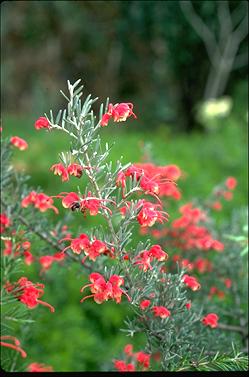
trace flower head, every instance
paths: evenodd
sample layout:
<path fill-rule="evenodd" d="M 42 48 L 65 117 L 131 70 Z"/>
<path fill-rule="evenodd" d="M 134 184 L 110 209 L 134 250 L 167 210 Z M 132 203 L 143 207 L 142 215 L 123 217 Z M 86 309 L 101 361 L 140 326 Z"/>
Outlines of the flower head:
<path fill-rule="evenodd" d="M 10 140 L 11 144 L 18 148 L 18 149 L 22 151 L 27 149 L 28 147 L 28 143 L 23 139 L 17 136 L 12 136 Z"/>
<path fill-rule="evenodd" d="M 113 118 L 114 122 L 118 122 L 125 121 L 128 117 L 133 116 L 136 120 L 137 116 L 133 113 L 133 104 L 131 103 L 121 103 L 119 104 L 114 104 L 116 105 L 109 104 L 107 113 L 103 114 L 102 118 L 100 123 L 102 127 L 107 126 L 110 118 Z"/>
<path fill-rule="evenodd" d="M 200 284 L 195 277 L 187 275 L 186 273 L 185 275 L 183 275 L 182 281 L 192 290 L 194 291 L 199 290 L 201 286 Z"/>
<path fill-rule="evenodd" d="M 164 318 L 168 317 L 172 314 L 170 312 L 166 307 L 162 306 L 153 306 L 152 309 L 153 312 L 155 317 L 156 317 L 160 316 L 158 317 Z"/>
<path fill-rule="evenodd" d="M 36 119 L 35 125 L 34 125 L 37 131 L 38 130 L 39 130 L 43 128 L 49 129 L 50 127 L 49 121 L 48 121 L 46 117 L 40 117 L 37 121 Z"/>
<path fill-rule="evenodd" d="M 219 325 L 218 324 L 217 322 L 219 318 L 217 314 L 213 313 L 209 313 L 209 314 L 204 317 L 203 316 L 202 323 L 206 326 L 210 326 L 211 328 L 215 328 Z"/>

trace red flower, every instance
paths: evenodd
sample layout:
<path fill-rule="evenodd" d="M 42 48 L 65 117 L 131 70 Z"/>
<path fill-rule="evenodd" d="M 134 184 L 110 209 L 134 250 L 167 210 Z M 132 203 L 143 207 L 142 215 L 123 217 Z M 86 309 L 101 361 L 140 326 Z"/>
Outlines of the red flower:
<path fill-rule="evenodd" d="M 228 177 L 226 180 L 225 184 L 228 189 L 230 190 L 234 190 L 237 185 L 237 181 L 236 178 L 232 177 Z"/>
<path fill-rule="evenodd" d="M 163 223 L 163 221 L 168 221 L 168 216 L 169 216 L 166 212 L 159 210 L 155 208 L 160 208 L 161 210 L 161 206 L 160 204 L 156 204 L 143 200 L 142 200 L 138 202 L 138 205 L 142 204 L 142 208 L 140 210 L 138 216 L 137 214 L 137 219 L 140 225 L 143 227 L 147 226 L 150 227 L 152 226 L 157 222 Z"/>
<path fill-rule="evenodd" d="M 135 354 L 137 360 L 139 364 L 143 366 L 143 367 L 147 369 L 148 367 L 149 369 L 150 363 L 150 355 L 145 353 L 141 351 Z"/>
<path fill-rule="evenodd" d="M 53 171 L 54 171 L 55 176 L 56 175 L 58 175 L 62 177 L 62 182 L 70 180 L 69 179 L 69 174 L 67 168 L 62 165 L 64 164 L 59 163 L 57 164 L 55 164 L 51 166 L 50 170 Z"/>
<path fill-rule="evenodd" d="M 4 230 L 11 225 L 11 220 L 3 213 L 1 213 L 0 216 L 0 234 L 6 231 Z"/>
<path fill-rule="evenodd" d="M 193 303 L 189 302 L 185 304 L 185 305 L 188 310 L 191 308 L 192 304 Z"/>
<path fill-rule="evenodd" d="M 133 352 L 133 345 L 132 344 L 128 344 L 124 347 L 124 351 L 128 356 L 132 356 Z"/>
<path fill-rule="evenodd" d="M 113 118 L 114 122 L 118 122 L 125 121 L 128 117 L 132 116 L 136 119 L 137 118 L 135 114 L 134 114 L 132 110 L 133 108 L 133 104 L 131 103 L 121 103 L 119 104 L 114 104 L 116 105 L 109 104 L 107 113 L 105 113 L 102 117 L 101 122 L 101 126 L 107 126 L 110 118 Z"/>
<path fill-rule="evenodd" d="M 233 192 L 229 191 L 224 191 L 223 194 L 224 199 L 228 201 L 232 200 L 233 198 Z"/>
<path fill-rule="evenodd" d="M 155 318 L 156 317 L 158 316 L 162 318 L 165 318 L 171 315 L 170 311 L 165 307 L 163 306 L 155 306 L 151 308 L 154 313 Z"/>
<path fill-rule="evenodd" d="M 116 303 L 120 303 L 122 294 L 126 295 L 129 301 L 131 300 L 127 293 L 123 291 L 120 287 L 124 282 L 123 278 L 117 275 L 112 275 L 107 283 L 104 278 L 101 274 L 97 273 L 91 273 L 89 277 L 91 284 L 85 285 L 87 286 L 82 287 L 81 292 L 87 287 L 90 287 L 92 294 L 83 298 L 80 302 L 82 302 L 88 298 L 93 297 L 95 302 L 99 304 L 110 299 L 115 299 Z"/>
<path fill-rule="evenodd" d="M 202 323 L 206 326 L 210 326 L 212 328 L 216 328 L 218 325 L 217 320 L 218 322 L 219 316 L 214 313 L 209 313 L 209 314 L 204 317 L 203 316 Z"/>
<path fill-rule="evenodd" d="M 49 255 L 45 255 L 47 256 L 43 256 L 39 258 L 39 263 L 40 263 L 42 267 L 41 272 L 42 273 L 47 270 L 50 269 L 51 266 L 54 260 L 54 257 Z"/>
<path fill-rule="evenodd" d="M 51 305 L 47 303 L 42 301 L 39 299 L 44 293 L 44 285 L 39 283 L 34 284 L 25 277 L 21 277 L 17 282 L 12 285 L 8 282 L 5 286 L 5 289 L 9 292 L 13 291 L 13 295 L 21 302 L 26 305 L 29 309 L 33 309 L 34 308 L 39 304 L 46 306 L 50 309 L 51 312 L 54 312 L 55 310 Z"/>
<path fill-rule="evenodd" d="M 226 278 L 224 281 L 226 287 L 229 288 L 230 288 L 232 284 L 232 280 L 230 278 Z"/>
<path fill-rule="evenodd" d="M 29 372 L 53 372 L 53 368 L 50 366 L 44 364 L 36 363 L 32 363 L 28 365 L 27 370 Z"/>
<path fill-rule="evenodd" d="M 220 211 L 222 209 L 222 205 L 219 201 L 215 201 L 212 205 L 212 208 L 217 211 Z"/>
<path fill-rule="evenodd" d="M 21 203 L 21 206 L 25 208 L 29 206 L 30 205 L 34 205 L 34 207 L 38 209 L 42 212 L 44 212 L 49 209 L 52 209 L 57 215 L 59 211 L 57 208 L 53 206 L 53 199 L 45 194 L 43 193 L 36 193 L 35 191 L 31 191 L 25 198 L 24 197 Z"/>
<path fill-rule="evenodd" d="M 145 310 L 146 308 L 150 306 L 151 301 L 149 300 L 143 300 L 142 302 L 141 300 L 140 306 L 141 310 Z"/>
<path fill-rule="evenodd" d="M 122 360 L 115 360 L 114 363 L 114 367 L 120 372 L 130 372 L 135 371 L 135 366 L 131 363 L 127 364 Z"/>
<path fill-rule="evenodd" d="M 49 121 L 48 121 L 46 117 L 40 117 L 37 121 L 36 119 L 35 125 L 34 125 L 37 130 L 44 128 L 45 128 L 49 129 L 50 127 Z"/>
<path fill-rule="evenodd" d="M 24 257 L 24 261 L 26 265 L 30 265 L 34 262 L 34 258 L 32 254 L 29 250 L 25 250 L 23 253 Z"/>
<path fill-rule="evenodd" d="M 152 267 L 150 263 L 152 260 L 152 258 L 149 252 L 150 251 L 145 250 L 141 252 L 136 257 L 137 261 L 133 264 L 135 265 L 139 265 L 139 268 L 143 270 L 145 273 L 148 269 L 152 270 Z"/>
<path fill-rule="evenodd" d="M 159 261 L 163 261 L 168 259 L 168 254 L 164 251 L 162 249 L 160 245 L 156 245 L 152 246 L 149 250 L 149 253 L 151 256 Z"/>
<path fill-rule="evenodd" d="M 20 150 L 23 151 L 21 150 L 26 150 L 28 147 L 28 143 L 23 139 L 17 136 L 13 136 L 15 137 L 11 137 L 10 141 L 11 143 L 12 144 Z"/>
<path fill-rule="evenodd" d="M 0 337 L 1 341 L 0 341 L 0 345 L 5 347 L 10 348 L 20 353 L 23 358 L 26 358 L 27 356 L 26 352 L 21 348 L 20 347 L 20 341 L 16 338 L 12 336 L 8 335 L 5 335 Z M 2 341 L 3 340 L 10 340 L 14 342 L 14 344 L 3 342 Z"/>
<path fill-rule="evenodd" d="M 70 164 L 67 168 L 68 174 L 71 175 L 76 176 L 74 177 L 80 178 L 82 176 L 83 168 L 82 166 L 76 163 L 74 163 Z"/>
<path fill-rule="evenodd" d="M 191 290 L 195 291 L 200 289 L 201 285 L 200 284 L 197 280 L 197 279 L 192 276 L 190 276 L 186 274 L 185 274 L 182 279 L 183 282 L 190 288 L 191 288 Z"/>

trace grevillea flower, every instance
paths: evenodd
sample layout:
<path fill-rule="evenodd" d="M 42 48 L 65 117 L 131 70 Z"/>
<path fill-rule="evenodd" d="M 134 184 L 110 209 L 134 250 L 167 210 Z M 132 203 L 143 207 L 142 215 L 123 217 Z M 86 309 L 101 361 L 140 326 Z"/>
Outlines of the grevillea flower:
<path fill-rule="evenodd" d="M 132 356 L 133 354 L 133 345 L 131 344 L 127 344 L 124 348 L 124 354 L 125 352 L 128 356 Z"/>
<path fill-rule="evenodd" d="M 24 257 L 24 263 L 29 266 L 30 265 L 34 262 L 34 258 L 32 254 L 29 250 L 25 250 L 23 253 Z"/>
<path fill-rule="evenodd" d="M 6 214 L 2 213 L 0 215 L 0 234 L 4 232 L 5 232 L 6 228 L 10 227 L 11 223 L 11 221 L 7 216 Z"/>
<path fill-rule="evenodd" d="M 145 353 L 141 351 L 139 353 L 138 351 L 135 355 L 138 363 L 146 369 L 148 369 L 150 365 L 150 357 L 152 357 L 148 354 Z"/>
<path fill-rule="evenodd" d="M 39 283 L 33 283 L 30 281 L 25 277 L 21 277 L 18 281 L 13 284 L 8 283 L 4 286 L 7 292 L 13 293 L 13 294 L 18 300 L 24 304 L 30 309 L 37 307 L 39 303 L 40 304 L 49 308 L 51 312 L 54 312 L 55 310 L 51 305 L 39 299 L 44 293 L 44 285 Z"/>
<path fill-rule="evenodd" d="M 112 215 L 112 211 L 101 202 L 110 202 L 114 204 L 116 203 L 113 200 L 109 199 L 101 199 L 96 197 L 92 197 L 91 192 L 90 192 L 85 196 L 79 197 L 79 195 L 73 192 L 68 193 L 64 192 L 57 195 L 54 197 L 58 198 L 62 198 L 62 204 L 65 208 L 69 208 L 74 211 L 75 209 L 79 209 L 83 214 L 85 214 L 87 210 L 91 216 L 96 216 L 99 212 L 100 209 L 104 209 L 107 210 Z"/>
<path fill-rule="evenodd" d="M 134 265 L 139 265 L 139 268 L 143 270 L 145 273 L 148 269 L 152 270 L 153 267 L 151 265 L 152 258 L 149 252 L 150 251 L 145 250 L 143 251 L 142 251 L 134 258 L 138 261 L 134 262 Z"/>
<path fill-rule="evenodd" d="M 150 300 L 143 300 L 142 302 L 141 300 L 140 306 L 141 310 L 144 310 L 150 306 L 151 302 Z"/>
<path fill-rule="evenodd" d="M 186 273 L 184 276 L 183 274 L 182 280 L 190 289 L 194 291 L 199 290 L 201 286 L 200 284 L 195 277 L 187 275 Z"/>
<path fill-rule="evenodd" d="M 90 169 L 87 167 L 83 167 L 80 165 L 76 163 L 74 163 L 70 164 L 67 168 L 68 174 L 71 175 L 76 176 L 74 177 L 80 178 L 82 175 L 83 170 L 86 169 Z"/>
<path fill-rule="evenodd" d="M 236 178 L 232 177 L 228 177 L 226 180 L 225 184 L 228 189 L 230 190 L 234 190 L 237 185 L 237 181 Z"/>
<path fill-rule="evenodd" d="M 10 140 L 11 144 L 18 148 L 18 149 L 22 151 L 27 149 L 28 147 L 28 143 L 23 139 L 17 136 L 12 136 Z"/>
<path fill-rule="evenodd" d="M 53 207 L 53 199 L 45 194 L 43 193 L 36 193 L 35 191 L 31 191 L 26 197 L 22 199 L 21 205 L 23 208 L 27 208 L 29 205 L 33 205 L 36 208 L 43 212 L 47 211 L 48 209 L 52 209 L 57 215 L 59 211 L 58 210 L 54 205 Z"/>
<path fill-rule="evenodd" d="M 127 363 L 127 364 L 122 360 L 115 360 L 114 363 L 114 367 L 120 372 L 130 372 L 135 371 L 135 366 L 131 363 Z"/>
<path fill-rule="evenodd" d="M 46 117 L 39 117 L 41 118 L 37 119 L 34 126 L 35 126 L 36 130 L 39 130 L 43 128 L 49 129 L 50 127 L 50 126 L 49 122 Z"/>
<path fill-rule="evenodd" d="M 53 372 L 53 368 L 50 366 L 44 364 L 38 363 L 32 363 L 28 365 L 27 370 L 29 372 Z"/>
<path fill-rule="evenodd" d="M 225 286 L 228 288 L 230 288 L 232 285 L 232 280 L 230 278 L 226 278 L 224 281 Z"/>
<path fill-rule="evenodd" d="M 224 191 L 223 194 L 224 199 L 228 201 L 232 200 L 233 198 L 233 192 L 229 191 Z"/>
<path fill-rule="evenodd" d="M 8 256 L 6 255 L 11 255 L 12 253 L 12 242 L 9 238 L 8 240 L 4 240 L 5 249 L 3 251 L 3 255 Z"/>
<path fill-rule="evenodd" d="M 50 170 L 55 172 L 53 173 L 56 175 L 57 175 L 61 176 L 62 180 L 62 182 L 68 181 L 69 179 L 69 174 L 67 168 L 61 163 L 57 163 L 59 164 L 55 164 L 51 166 Z"/>
<path fill-rule="evenodd" d="M 46 255 L 39 258 L 39 263 L 41 264 L 42 268 L 40 273 L 42 274 L 42 273 L 51 268 L 51 266 L 54 260 L 54 257 L 49 255 Z"/>
<path fill-rule="evenodd" d="M 131 103 L 121 103 L 119 104 L 114 104 L 116 105 L 109 104 L 107 113 L 103 114 L 102 118 L 100 123 L 102 127 L 107 126 L 110 119 L 111 118 L 116 122 L 126 121 L 127 117 L 133 116 L 136 120 L 137 116 L 133 113 L 133 104 Z"/>
<path fill-rule="evenodd" d="M 220 201 L 214 201 L 216 202 L 212 203 L 212 209 L 213 209 L 217 211 L 223 210 L 222 209 L 222 205 Z"/>
<path fill-rule="evenodd" d="M 191 301 L 187 303 L 186 302 L 185 306 L 189 311 L 192 305 Z"/>
<path fill-rule="evenodd" d="M 82 234 L 78 237 L 73 239 L 70 237 L 63 238 L 60 242 L 65 241 L 71 241 L 70 245 L 63 249 L 63 252 L 68 249 L 70 248 L 75 254 L 79 254 L 83 251 L 88 251 L 91 246 L 91 243 L 87 235 L 86 234 Z"/>
<path fill-rule="evenodd" d="M 154 245 L 149 249 L 149 253 L 151 257 L 157 259 L 159 261 L 164 261 L 168 259 L 168 254 L 164 251 L 162 249 L 160 245 Z"/>
<path fill-rule="evenodd" d="M 203 316 L 202 323 L 206 326 L 210 326 L 211 328 L 215 328 L 219 325 L 218 324 L 217 322 L 219 318 L 217 314 L 213 313 L 209 313 L 209 314 L 204 317 Z"/>
<path fill-rule="evenodd" d="M 170 311 L 165 307 L 163 306 L 153 306 L 152 309 L 153 312 L 155 317 L 159 317 L 158 316 L 162 318 L 165 318 L 171 315 Z"/>
<path fill-rule="evenodd" d="M 91 284 L 85 285 L 87 286 L 82 287 L 81 292 L 83 292 L 86 287 L 90 287 L 92 294 L 83 298 L 80 302 L 82 302 L 88 298 L 93 297 L 94 301 L 99 304 L 110 299 L 114 299 L 117 304 L 121 302 L 122 293 L 126 295 L 129 301 L 131 300 L 127 293 L 123 291 L 120 287 L 124 284 L 123 278 L 117 275 L 112 275 L 107 283 L 104 278 L 101 274 L 97 273 L 91 273 L 89 277 Z"/>
<path fill-rule="evenodd" d="M 160 204 L 156 204 L 143 200 L 142 200 L 138 202 L 138 206 L 142 205 L 142 206 L 137 216 L 138 221 L 142 228 L 143 227 L 147 226 L 149 227 L 153 226 L 156 222 L 163 223 L 164 221 L 168 221 L 168 216 L 169 216 L 167 212 L 161 211 L 162 207 Z"/>
<path fill-rule="evenodd" d="M 26 352 L 20 347 L 20 341 L 15 337 L 8 335 L 4 335 L 6 336 L 0 336 L 1 342 L 0 340 L 0 345 L 14 350 L 20 353 L 23 358 L 26 358 L 27 356 Z M 5 340 L 9 340 L 14 342 L 14 344 L 6 342 L 5 341 Z"/>

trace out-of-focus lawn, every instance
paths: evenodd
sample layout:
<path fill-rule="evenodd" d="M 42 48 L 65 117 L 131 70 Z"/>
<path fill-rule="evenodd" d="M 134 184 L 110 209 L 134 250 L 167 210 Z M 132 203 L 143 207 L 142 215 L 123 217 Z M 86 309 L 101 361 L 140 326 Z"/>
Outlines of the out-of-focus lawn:
<path fill-rule="evenodd" d="M 132 120 L 125 123 L 113 124 L 101 130 L 102 140 L 111 144 L 115 143 L 111 152 L 110 159 L 115 162 L 123 154 L 123 162 L 139 162 L 143 153 L 141 149 L 141 143 L 151 143 L 151 150 L 155 163 L 162 165 L 171 164 L 176 164 L 184 171 L 184 178 L 179 181 L 179 186 L 182 192 L 181 204 L 196 197 L 202 201 L 208 196 L 215 185 L 225 180 L 227 176 L 233 176 L 237 178 L 238 182 L 233 201 L 225 203 L 223 211 L 214 214 L 218 221 L 228 221 L 232 208 L 245 206 L 247 202 L 247 142 L 246 117 L 245 110 L 232 113 L 227 119 L 220 120 L 218 131 L 204 134 L 198 133 L 190 135 L 176 134 L 167 127 L 161 127 L 157 130 L 144 131 L 141 123 L 141 131 L 134 132 Z M 79 303 L 80 295 L 79 291 L 84 282 L 77 267 L 73 266 L 67 271 L 60 270 L 59 266 L 55 266 L 46 275 L 46 300 L 57 307 L 54 316 L 43 308 L 37 311 L 35 315 L 37 322 L 32 327 L 31 333 L 27 339 L 27 346 L 30 350 L 30 356 L 33 361 L 44 362 L 53 366 L 56 371 L 69 371 L 98 370 L 111 360 L 114 356 L 118 357 L 123 345 L 134 340 L 117 331 L 128 312 L 123 305 L 118 305 L 110 302 L 100 307 L 88 301 L 83 305 Z M 54 195 L 62 191 L 75 191 L 79 182 L 74 176 L 69 182 L 62 183 L 60 177 L 54 175 L 48 170 L 52 164 L 59 162 L 58 152 L 68 150 L 68 137 L 59 132 L 36 131 L 33 126 L 36 117 L 27 117 L 3 115 L 3 137 L 16 135 L 25 138 L 29 144 L 29 148 L 26 152 L 14 151 L 14 164 L 17 170 L 23 170 L 31 176 L 30 183 L 33 187 L 40 186 L 43 191 L 49 195 Z M 85 228 L 101 220 L 97 217 L 90 220 L 78 220 Z M 174 204 L 170 204 L 167 209 L 172 219 L 177 215 Z M 31 266 L 26 272 L 37 281 L 38 277 Z"/>

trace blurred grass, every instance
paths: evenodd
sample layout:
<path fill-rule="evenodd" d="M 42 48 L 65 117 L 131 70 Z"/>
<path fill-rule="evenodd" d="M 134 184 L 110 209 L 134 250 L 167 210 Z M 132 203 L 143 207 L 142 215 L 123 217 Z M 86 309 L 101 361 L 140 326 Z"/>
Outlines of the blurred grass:
<path fill-rule="evenodd" d="M 247 146 L 246 107 L 242 106 L 238 97 L 231 115 L 225 119 L 219 120 L 217 132 L 186 134 L 174 134 L 167 125 L 161 125 L 156 131 L 144 132 L 142 123 L 139 131 L 133 131 L 132 122 L 113 124 L 101 130 L 101 136 L 104 143 L 114 144 L 109 159 L 115 162 L 123 155 L 123 163 L 140 161 L 142 155 L 141 144 L 150 142 L 154 162 L 161 165 L 176 164 L 184 171 L 184 178 L 179 181 L 179 186 L 182 192 L 181 204 L 198 197 L 202 202 L 210 193 L 213 187 L 231 176 L 237 177 L 238 182 L 233 201 L 224 203 L 223 211 L 213 214 L 218 222 L 228 221 L 232 209 L 247 205 Z M 76 371 L 108 369 L 113 357 L 118 357 L 124 344 L 135 341 L 119 332 L 118 328 L 123 327 L 122 321 L 129 312 L 125 304 L 120 305 L 110 302 L 98 306 L 89 301 L 79 305 L 80 295 L 79 290 L 86 280 L 82 276 L 79 266 L 72 265 L 68 271 L 55 266 L 47 273 L 44 299 L 56 307 L 56 312 L 53 316 L 47 309 L 41 307 L 35 311 L 34 315 L 37 322 L 32 327 L 26 346 L 30 350 L 29 355 L 32 361 L 42 362 L 52 365 L 56 371 Z M 60 177 L 53 175 L 49 170 L 51 165 L 58 162 L 58 153 L 68 149 L 68 137 L 59 132 L 36 131 L 33 126 L 36 119 L 32 116 L 20 116 L 3 114 L 3 137 L 18 136 L 24 138 L 29 144 L 29 148 L 26 152 L 14 151 L 14 165 L 18 170 L 25 171 L 31 178 L 29 183 L 35 187 L 40 186 L 47 195 L 54 195 L 62 191 L 74 191 L 80 181 L 72 177 L 70 182 L 62 183 Z M 87 228 L 101 221 L 100 217 L 83 219 L 81 214 L 75 214 L 76 223 Z M 44 280 L 37 276 L 37 271 L 32 267 L 25 267 L 26 275 L 35 281 Z M 173 219 L 176 215 L 176 204 L 170 201 L 168 211 Z M 141 341 L 141 337 L 135 340 L 137 351 Z"/>

